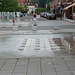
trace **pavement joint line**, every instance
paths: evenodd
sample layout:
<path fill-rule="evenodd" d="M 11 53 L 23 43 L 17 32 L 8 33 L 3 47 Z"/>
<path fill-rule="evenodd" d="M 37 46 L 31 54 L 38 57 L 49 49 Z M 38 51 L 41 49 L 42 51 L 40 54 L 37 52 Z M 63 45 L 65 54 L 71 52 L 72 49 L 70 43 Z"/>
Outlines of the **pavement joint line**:
<path fill-rule="evenodd" d="M 57 73 L 53 60 L 51 56 L 52 63 L 54 67 L 56 74 L 57 75 Z"/>
<path fill-rule="evenodd" d="M 14 71 L 18 61 L 18 57 L 17 60 L 13 70 L 11 75 L 13 75 Z"/>
<path fill-rule="evenodd" d="M 42 75 L 42 68 L 41 61 L 41 57 L 40 60 L 40 67 L 41 75 Z"/>
<path fill-rule="evenodd" d="M 29 46 L 29 50 L 30 49 L 32 41 L 32 38 Z"/>
<path fill-rule="evenodd" d="M 0 72 L 2 68 L 5 64 L 7 60 L 7 58 L 1 67 L 0 70 Z"/>
<path fill-rule="evenodd" d="M 70 73 L 72 74 L 70 75 L 73 75 L 69 67 L 63 57 L 61 58 L 65 61 L 64 62 L 68 68 Z"/>
<path fill-rule="evenodd" d="M 28 75 L 28 71 L 29 63 L 30 58 L 28 58 L 28 62 L 27 67 L 26 75 Z"/>

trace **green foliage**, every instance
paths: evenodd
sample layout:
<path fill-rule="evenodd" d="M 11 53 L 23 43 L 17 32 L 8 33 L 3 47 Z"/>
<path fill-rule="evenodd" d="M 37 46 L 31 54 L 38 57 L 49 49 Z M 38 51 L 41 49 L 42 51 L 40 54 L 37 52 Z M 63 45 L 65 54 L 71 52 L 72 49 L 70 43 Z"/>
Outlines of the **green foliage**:
<path fill-rule="evenodd" d="M 21 4 L 20 7 L 20 12 L 24 13 L 25 11 L 25 14 L 28 10 L 26 9 L 28 8 L 27 5 L 23 4 Z"/>
<path fill-rule="evenodd" d="M 50 11 L 50 4 L 47 4 L 47 11 Z"/>
<path fill-rule="evenodd" d="M 37 1 L 39 0 L 32 0 L 32 1 L 34 4 L 39 2 Z"/>
<path fill-rule="evenodd" d="M 40 12 L 45 12 L 47 10 L 44 8 L 39 7 L 37 10 L 37 12 L 42 13 Z"/>
<path fill-rule="evenodd" d="M 51 0 L 32 0 L 33 3 L 37 3 L 39 7 L 40 7 L 44 8 L 46 4 L 50 3 Z"/>
<path fill-rule="evenodd" d="M 31 13 L 32 14 L 35 12 L 32 10 Z"/>
<path fill-rule="evenodd" d="M 19 11 L 19 8 L 17 0 L 0 0 L 0 11 L 4 11 L 2 12 L 6 11 L 7 13 L 7 11 L 11 12 L 15 11 Z"/>

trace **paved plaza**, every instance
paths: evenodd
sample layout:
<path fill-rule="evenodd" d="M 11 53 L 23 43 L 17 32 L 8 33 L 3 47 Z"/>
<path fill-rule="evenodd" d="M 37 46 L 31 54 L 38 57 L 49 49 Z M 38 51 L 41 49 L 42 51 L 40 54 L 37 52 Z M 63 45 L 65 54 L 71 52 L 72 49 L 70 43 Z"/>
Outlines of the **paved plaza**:
<path fill-rule="evenodd" d="M 8 23 L 2 22 L 0 24 L 0 75 L 75 75 L 75 55 L 71 54 L 70 53 L 69 48 L 66 46 L 69 44 L 65 44 L 65 42 L 66 40 L 68 43 L 67 38 L 71 39 L 70 38 L 74 36 L 75 36 L 75 30 L 74 28 L 70 29 L 71 25 L 74 27 L 75 24 L 71 22 L 64 21 L 58 20 L 48 20 L 44 18 L 41 18 L 37 23 L 39 27 L 37 30 L 32 30 L 32 25 L 33 23 L 31 19 L 32 19 L 32 17 L 28 17 L 28 21 L 25 17 L 21 18 L 21 22 L 15 24 L 20 28 L 23 27 L 31 27 L 31 29 L 29 30 L 22 29 L 24 30 L 16 29 L 18 30 L 13 30 L 13 25 L 12 23 Z M 61 29 L 57 26 L 66 26 L 69 28 Z M 54 29 L 47 29 L 51 26 L 54 26 Z M 42 27 L 46 28 L 46 29 L 40 30 L 41 28 Z M 10 28 L 11 26 L 11 30 Z M 5 29 L 2 29 L 3 28 Z"/>
<path fill-rule="evenodd" d="M 25 58 L 11 59 L 6 59 L 4 58 L 5 59 L 0 59 L 0 75 L 75 75 L 75 58 L 71 57 L 50 57 L 48 58 Z"/>
<path fill-rule="evenodd" d="M 60 47 L 55 44 L 53 40 L 53 38 L 60 38 L 64 36 L 58 35 L 51 35 L 53 36 L 49 35 L 7 35 L 9 36 L 5 35 L 7 36 L 2 36 L 2 38 L 0 40 L 0 75 L 75 75 L 75 59 L 74 55 L 68 55 L 70 54 L 66 53 L 66 49 L 65 52 L 63 51 L 61 51 Z"/>

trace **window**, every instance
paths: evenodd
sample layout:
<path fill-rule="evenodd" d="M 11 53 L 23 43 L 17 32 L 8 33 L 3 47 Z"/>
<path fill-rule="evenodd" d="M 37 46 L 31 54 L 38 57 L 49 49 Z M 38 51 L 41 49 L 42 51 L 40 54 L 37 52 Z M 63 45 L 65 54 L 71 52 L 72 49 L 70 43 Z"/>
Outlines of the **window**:
<path fill-rule="evenodd" d="M 27 4 L 30 5 L 30 3 Z"/>

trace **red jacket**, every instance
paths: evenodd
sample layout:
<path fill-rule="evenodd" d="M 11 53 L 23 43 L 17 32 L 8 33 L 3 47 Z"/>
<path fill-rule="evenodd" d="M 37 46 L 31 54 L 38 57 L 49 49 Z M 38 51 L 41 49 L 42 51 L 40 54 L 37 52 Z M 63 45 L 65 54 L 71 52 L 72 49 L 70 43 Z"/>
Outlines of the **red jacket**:
<path fill-rule="evenodd" d="M 15 22 L 14 18 L 13 17 L 13 22 Z"/>

